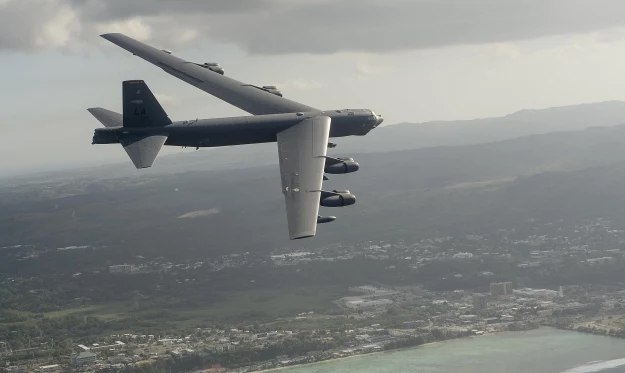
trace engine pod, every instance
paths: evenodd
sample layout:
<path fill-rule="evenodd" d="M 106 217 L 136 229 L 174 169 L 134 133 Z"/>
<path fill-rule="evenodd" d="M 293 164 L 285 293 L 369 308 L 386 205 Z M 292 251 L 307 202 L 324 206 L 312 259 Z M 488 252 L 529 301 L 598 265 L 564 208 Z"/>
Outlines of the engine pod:
<path fill-rule="evenodd" d="M 359 170 L 359 164 L 350 158 L 351 159 L 341 159 L 337 162 L 330 164 L 328 159 L 325 166 L 324 172 L 330 174 L 344 174 L 354 172 Z"/>
<path fill-rule="evenodd" d="M 321 224 L 333 222 L 337 218 L 334 216 L 318 216 L 317 220 L 317 224 Z"/>
<path fill-rule="evenodd" d="M 326 207 L 342 207 L 351 205 L 355 204 L 356 200 L 355 195 L 348 191 L 334 191 L 332 192 L 322 191 L 320 201 L 320 205 Z"/>

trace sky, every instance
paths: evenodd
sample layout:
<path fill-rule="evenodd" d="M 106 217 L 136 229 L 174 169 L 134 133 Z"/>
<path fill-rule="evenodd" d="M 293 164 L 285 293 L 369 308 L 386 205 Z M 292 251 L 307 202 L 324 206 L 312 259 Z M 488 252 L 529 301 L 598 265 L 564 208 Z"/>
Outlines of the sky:
<path fill-rule="evenodd" d="M 385 124 L 502 116 L 519 110 L 625 99 L 625 0 L 165 0 L 0 0 L 0 175 L 120 162 L 131 163 L 119 145 L 91 145 L 92 131 L 100 125 L 85 109 L 96 105 L 121 112 L 121 81 L 131 79 L 144 79 L 173 120 L 248 115 L 175 78 L 99 37 L 102 32 L 121 32 L 194 62 L 219 62 L 230 77 L 255 85 L 277 85 L 287 97 L 319 109 L 370 108 L 385 116 Z M 177 148 L 164 150 L 163 154 L 182 151 Z"/>

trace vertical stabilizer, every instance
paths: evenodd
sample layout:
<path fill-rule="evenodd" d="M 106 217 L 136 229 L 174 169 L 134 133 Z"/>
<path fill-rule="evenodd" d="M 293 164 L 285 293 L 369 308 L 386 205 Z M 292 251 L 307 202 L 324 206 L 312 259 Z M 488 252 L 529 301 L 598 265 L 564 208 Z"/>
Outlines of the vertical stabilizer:
<path fill-rule="evenodd" d="M 168 125 L 172 123 L 162 107 L 143 80 L 131 80 L 123 82 L 123 127 L 160 127 Z"/>

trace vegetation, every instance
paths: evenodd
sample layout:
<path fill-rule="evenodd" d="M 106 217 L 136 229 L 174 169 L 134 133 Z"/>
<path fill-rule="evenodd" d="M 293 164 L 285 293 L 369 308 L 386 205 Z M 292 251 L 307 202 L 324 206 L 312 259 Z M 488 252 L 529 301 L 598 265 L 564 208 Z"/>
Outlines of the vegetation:
<path fill-rule="evenodd" d="M 465 234 L 506 230 L 510 240 L 535 234 L 569 235 L 570 223 L 601 217 L 611 219 L 617 228 L 625 226 L 625 199 L 621 198 L 625 185 L 625 125 L 609 128 L 535 136 L 482 145 L 426 149 L 363 155 L 359 160 L 368 169 L 349 176 L 360 202 L 334 224 L 324 225 L 316 238 L 295 243 L 286 240 L 284 208 L 275 166 L 233 170 L 216 170 L 169 174 L 143 174 L 139 177 L 109 177 L 74 175 L 29 181 L 4 182 L 0 188 L 0 340 L 9 342 L 14 349 L 26 347 L 33 341 L 55 341 L 60 351 L 67 351 L 68 341 L 87 341 L 101 335 L 130 330 L 147 334 L 165 334 L 170 330 L 209 325 L 246 323 L 251 325 L 272 321 L 272 325 L 341 328 L 343 311 L 331 302 L 346 295 L 348 286 L 370 283 L 400 286 L 418 283 L 431 290 L 445 291 L 461 289 L 487 290 L 489 282 L 511 280 L 518 287 L 544 287 L 593 283 L 607 286 L 625 282 L 625 261 L 615 253 L 616 261 L 596 266 L 584 266 L 579 258 L 569 257 L 562 262 L 531 269 L 518 269 L 520 258 L 529 258 L 532 246 L 515 246 L 514 257 L 485 257 L 479 261 L 456 260 L 434 261 L 415 269 L 404 260 L 390 258 L 373 260 L 361 255 L 350 260 L 275 267 L 270 264 L 239 268 L 185 267 L 223 255 L 246 255 L 246 259 L 265 257 L 277 250 L 300 249 L 312 250 L 329 245 L 355 245 L 373 240 L 403 244 L 416 238 L 454 236 L 452 244 L 461 248 Z M 125 276 L 108 274 L 108 265 L 127 263 L 138 264 L 148 260 L 181 263 L 182 268 Z M 200 364 L 237 364 L 300 348 L 330 348 L 330 346 L 278 345 L 275 351 L 242 351 L 227 358 L 213 356 Z M 382 317 L 397 327 L 404 321 L 426 319 L 437 310 L 397 305 Z M 307 311 L 330 313 L 338 317 L 321 320 L 285 321 L 280 318 Z M 165 369 L 188 369 L 184 357 L 157 363 Z M 447 337 L 430 335 L 393 343 L 415 345 Z M 215 213 L 199 218 L 178 218 L 189 212 L 214 209 Z M 621 248 L 622 242 L 603 236 L 602 247 Z M 493 276 L 480 276 L 483 271 L 494 272 Z"/>

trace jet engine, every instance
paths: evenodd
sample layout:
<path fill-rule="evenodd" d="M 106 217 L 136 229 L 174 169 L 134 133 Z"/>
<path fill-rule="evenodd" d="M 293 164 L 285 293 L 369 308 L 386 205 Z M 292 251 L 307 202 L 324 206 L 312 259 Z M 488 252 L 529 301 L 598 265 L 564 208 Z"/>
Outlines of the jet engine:
<path fill-rule="evenodd" d="M 282 92 L 279 90 L 278 90 L 276 86 L 263 86 L 262 89 L 268 92 L 281 97 L 283 96 Z"/>
<path fill-rule="evenodd" d="M 332 191 L 321 191 L 320 205 L 326 207 L 340 207 L 352 205 L 356 203 L 356 197 L 348 190 L 334 190 Z"/>
<path fill-rule="evenodd" d="M 206 68 L 214 72 L 224 75 L 225 71 L 224 70 L 220 65 L 219 63 L 210 62 L 206 62 L 202 64 L 197 64 L 200 66 L 204 68 Z"/>
<path fill-rule="evenodd" d="M 330 174 L 344 174 L 354 172 L 359 170 L 359 164 L 352 158 L 338 158 L 326 157 L 324 172 Z"/>
<path fill-rule="evenodd" d="M 317 220 L 317 224 L 320 224 L 333 222 L 337 218 L 334 216 L 318 216 Z"/>

